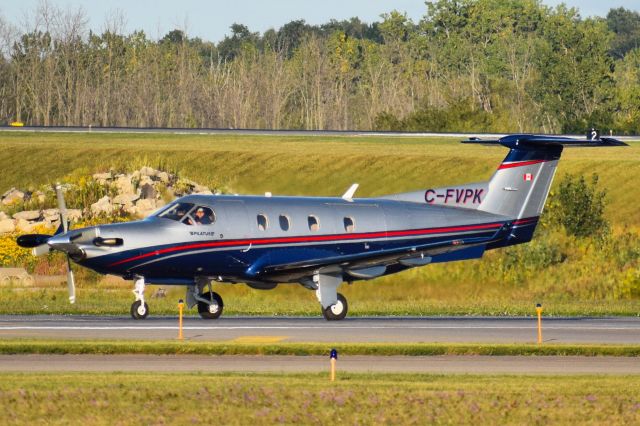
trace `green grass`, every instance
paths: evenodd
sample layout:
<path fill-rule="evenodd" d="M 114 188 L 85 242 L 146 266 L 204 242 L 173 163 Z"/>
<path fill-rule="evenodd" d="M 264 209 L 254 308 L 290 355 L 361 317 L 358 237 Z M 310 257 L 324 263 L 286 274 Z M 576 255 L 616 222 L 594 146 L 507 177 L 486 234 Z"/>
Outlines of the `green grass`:
<path fill-rule="evenodd" d="M 441 355 L 482 355 L 503 356 L 510 355 L 541 356 L 625 356 L 636 357 L 640 356 L 640 345 L 621 345 L 545 344 L 541 345 L 531 344 L 472 344 L 428 343 L 407 344 L 403 343 L 356 343 L 352 344 L 296 343 L 253 344 L 232 342 L 146 341 L 69 340 L 9 340 L 0 341 L 0 354 L 142 354 L 165 355 L 171 354 L 228 355 L 329 355 L 330 349 L 335 348 L 343 355 L 379 355 L 383 356 L 398 355 L 414 356 Z"/>
<path fill-rule="evenodd" d="M 178 171 L 184 176 L 204 184 L 240 193 L 260 194 L 270 190 L 273 194 L 315 195 L 341 195 L 354 181 L 361 184 L 358 196 L 370 196 L 489 179 L 498 164 L 505 156 L 506 150 L 500 147 L 464 146 L 452 138 L 327 137 L 140 134 L 58 133 L 30 133 L 0 132 L 0 192 L 14 186 L 23 188 L 51 183 L 75 171 L 83 169 L 90 173 L 111 168 L 130 169 L 144 165 L 158 166 Z M 560 167 L 560 173 L 600 174 L 603 187 L 608 189 L 610 201 L 609 216 L 615 224 L 640 226 L 640 209 L 636 208 L 637 193 L 635 179 L 628 178 L 640 174 L 640 143 L 633 143 L 629 148 L 566 149 Z"/>
<path fill-rule="evenodd" d="M 543 316 L 640 316 L 640 300 L 626 300 L 593 301 L 585 300 L 562 301 L 531 298 L 531 300 L 498 298 L 488 298 L 473 300 L 465 300 L 458 293 L 455 299 L 441 291 L 440 296 L 422 296 L 431 287 L 427 284 L 408 295 L 406 282 L 389 280 L 389 283 L 369 282 L 355 283 L 351 286 L 344 285 L 339 289 L 349 300 L 349 316 L 403 315 L 422 316 L 441 316 L 452 315 L 475 316 L 532 316 L 536 315 L 535 304 L 539 301 L 545 302 Z M 0 314 L 70 314 L 127 315 L 132 301 L 131 286 L 128 282 L 117 288 L 81 283 L 77 293 L 77 301 L 73 306 L 68 303 L 66 283 L 62 282 L 55 288 L 27 289 L 1 289 L 0 294 Z M 215 286 L 216 291 L 222 295 L 225 303 L 224 315 L 275 316 L 322 316 L 314 293 L 296 285 L 282 285 L 274 290 L 266 291 L 255 290 L 243 285 L 223 285 Z M 177 315 L 177 302 L 186 295 L 183 287 L 168 288 L 166 297 L 157 299 L 151 298 L 158 286 L 148 286 L 147 294 L 151 315 Z M 195 308 L 184 312 L 188 316 L 198 316 Z M 463 291 L 467 286 L 463 284 L 457 286 L 458 291 Z M 456 291 L 456 286 L 452 284 L 451 292 Z"/>
<path fill-rule="evenodd" d="M 35 373 L 31 374 L 0 374 L 0 407 L 3 424 L 83 424 L 100 425 L 123 424 L 197 424 L 208 423 L 237 425 L 256 424 L 384 424 L 592 424 L 627 425 L 640 423 L 640 379 L 636 376 L 580 376 L 572 377 L 397 375 L 341 374 L 335 383 L 328 382 L 326 375 L 306 374 L 273 375 L 261 374 L 78 374 Z"/>

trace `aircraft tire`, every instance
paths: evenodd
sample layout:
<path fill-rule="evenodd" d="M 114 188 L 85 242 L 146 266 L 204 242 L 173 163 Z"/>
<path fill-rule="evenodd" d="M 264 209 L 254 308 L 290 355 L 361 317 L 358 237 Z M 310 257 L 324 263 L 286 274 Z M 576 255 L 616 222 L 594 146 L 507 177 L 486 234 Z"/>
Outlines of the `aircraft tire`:
<path fill-rule="evenodd" d="M 131 306 L 130 313 L 133 319 L 140 320 L 144 319 L 148 316 L 149 312 L 149 308 L 147 303 L 145 301 L 144 305 L 144 309 L 143 313 L 139 312 L 141 311 L 141 301 L 135 301 Z"/>
<path fill-rule="evenodd" d="M 220 317 L 223 311 L 224 305 L 223 301 L 221 297 L 218 293 L 214 292 L 201 293 L 200 297 L 210 300 L 212 299 L 216 302 L 217 308 L 214 312 L 211 312 L 210 305 L 204 302 L 198 301 L 198 311 L 200 315 L 203 319 L 216 319 Z"/>
<path fill-rule="evenodd" d="M 333 305 L 328 307 L 322 311 L 324 318 L 328 321 L 336 321 L 344 319 L 346 317 L 348 310 L 348 305 L 347 300 L 342 294 L 338 293 L 336 298 L 338 299 L 337 303 Z"/>

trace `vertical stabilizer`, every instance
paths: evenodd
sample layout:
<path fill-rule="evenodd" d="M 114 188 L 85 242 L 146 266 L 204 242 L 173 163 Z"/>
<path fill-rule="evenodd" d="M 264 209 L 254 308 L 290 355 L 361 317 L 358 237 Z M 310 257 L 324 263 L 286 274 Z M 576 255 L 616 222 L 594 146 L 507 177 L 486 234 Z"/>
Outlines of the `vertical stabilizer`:
<path fill-rule="evenodd" d="M 539 218 L 544 208 L 564 146 L 587 147 L 624 146 L 627 144 L 611 138 L 603 138 L 596 140 L 579 140 L 565 137 L 526 135 L 510 135 L 495 141 L 484 141 L 475 138 L 464 143 L 500 144 L 509 148 L 509 152 L 488 183 L 487 191 L 478 208 L 479 210 L 512 218 L 512 234 L 500 246 L 523 243 L 531 240 Z"/>
<path fill-rule="evenodd" d="M 537 217 L 541 214 L 552 183 L 563 148 L 561 145 L 514 144 L 505 159 L 500 165 L 489 182 L 486 195 L 479 206 L 479 210 L 514 218 L 521 219 Z"/>

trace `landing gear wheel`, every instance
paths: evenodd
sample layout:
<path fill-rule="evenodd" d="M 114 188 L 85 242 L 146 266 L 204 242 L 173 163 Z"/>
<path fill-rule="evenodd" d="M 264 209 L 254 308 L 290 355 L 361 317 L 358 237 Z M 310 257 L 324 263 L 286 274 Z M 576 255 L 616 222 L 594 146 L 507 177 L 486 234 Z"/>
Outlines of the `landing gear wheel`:
<path fill-rule="evenodd" d="M 135 301 L 131 306 L 130 312 L 133 319 L 140 320 L 144 319 L 148 316 L 149 312 L 149 308 L 147 303 L 142 304 L 142 302 L 140 301 Z"/>
<path fill-rule="evenodd" d="M 323 315 L 326 320 L 331 321 L 343 320 L 346 316 L 348 311 L 348 306 L 346 298 L 342 294 L 338 293 L 337 296 L 337 302 L 323 310 Z"/>
<path fill-rule="evenodd" d="M 198 301 L 198 311 L 200 315 L 203 319 L 216 319 L 220 317 L 222 313 L 224 305 L 221 296 L 215 292 L 208 292 L 200 294 L 200 297 L 211 301 L 211 304 L 200 301 Z"/>

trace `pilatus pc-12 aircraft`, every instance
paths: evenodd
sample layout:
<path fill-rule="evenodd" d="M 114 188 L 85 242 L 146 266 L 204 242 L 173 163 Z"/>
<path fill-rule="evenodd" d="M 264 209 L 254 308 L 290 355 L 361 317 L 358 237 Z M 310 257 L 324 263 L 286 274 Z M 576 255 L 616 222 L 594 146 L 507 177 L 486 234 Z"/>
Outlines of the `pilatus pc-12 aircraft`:
<path fill-rule="evenodd" d="M 113 274 L 135 281 L 135 301 L 131 307 L 132 318 L 143 319 L 150 313 L 144 294 L 145 284 L 182 285 L 187 287 L 186 301 L 189 307 L 197 305 L 201 318 L 214 319 L 222 314 L 223 300 L 212 289 L 212 282 L 245 283 L 255 289 L 273 289 L 280 283 L 295 283 L 314 290 L 327 320 L 341 320 L 347 315 L 347 300 L 337 290 L 341 283 L 370 279 L 433 263 L 480 258 L 485 251 L 530 241 L 541 214 L 564 146 L 596 147 L 627 145 L 615 139 L 580 140 L 571 138 L 522 134 L 506 136 L 498 140 L 471 139 L 463 142 L 506 146 L 509 153 L 488 181 L 371 198 L 353 199 L 357 185 L 352 186 L 341 198 L 191 195 L 177 199 L 143 220 L 69 230 L 62 193 L 58 189 L 62 228 L 54 236 L 35 234 L 18 237 L 18 244 L 40 254 L 55 250 L 62 251 L 74 262 L 103 274 Z M 69 267 L 68 280 L 71 303 L 75 298 L 73 275 Z"/>

